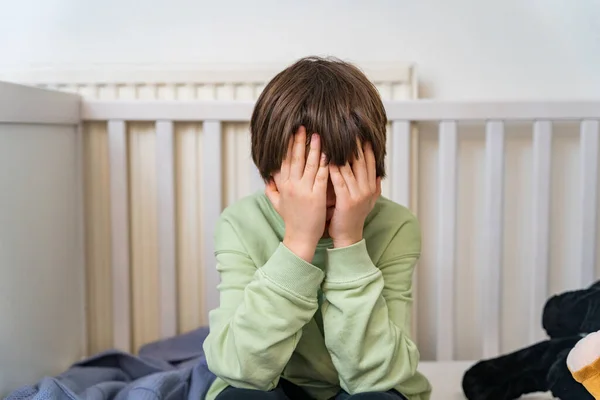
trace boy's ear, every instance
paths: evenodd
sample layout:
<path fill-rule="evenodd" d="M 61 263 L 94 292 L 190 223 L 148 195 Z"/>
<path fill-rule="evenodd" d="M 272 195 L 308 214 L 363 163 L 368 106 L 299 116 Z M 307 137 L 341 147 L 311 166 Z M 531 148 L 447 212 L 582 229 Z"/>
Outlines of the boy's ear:
<path fill-rule="evenodd" d="M 267 184 L 271 189 L 277 189 L 277 185 L 274 177 L 273 174 L 271 174 L 268 179 Z"/>

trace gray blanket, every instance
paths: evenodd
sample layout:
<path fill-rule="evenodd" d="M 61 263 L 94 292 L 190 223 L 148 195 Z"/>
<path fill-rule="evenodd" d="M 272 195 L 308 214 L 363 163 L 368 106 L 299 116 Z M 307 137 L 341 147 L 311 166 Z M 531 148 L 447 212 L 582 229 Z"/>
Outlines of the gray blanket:
<path fill-rule="evenodd" d="M 202 344 L 208 333 L 208 328 L 203 327 L 194 331 L 149 344 L 141 348 L 137 356 L 115 350 L 103 352 L 74 364 L 66 372 L 54 377 L 46 377 L 34 384 L 20 388 L 9 394 L 5 400 L 123 400 L 127 399 L 144 400 L 178 400 L 189 399 L 199 400 L 204 399 L 208 389 L 215 377 L 208 369 L 202 348 Z"/>

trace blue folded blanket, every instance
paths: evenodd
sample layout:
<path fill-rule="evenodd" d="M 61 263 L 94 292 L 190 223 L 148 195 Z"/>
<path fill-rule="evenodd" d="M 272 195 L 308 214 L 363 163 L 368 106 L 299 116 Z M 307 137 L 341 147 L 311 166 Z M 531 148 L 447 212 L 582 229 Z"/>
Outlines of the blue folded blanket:
<path fill-rule="evenodd" d="M 204 355 L 202 345 L 208 333 L 208 327 L 202 327 L 196 330 L 145 345 L 139 351 L 137 356 L 117 350 L 105 351 L 76 363 L 63 373 L 54 377 L 45 377 L 35 384 L 17 389 L 8 395 L 7 400 L 122 400 L 126 399 L 147 400 L 172 400 L 189 399 L 200 400 L 205 398 L 207 392 L 215 377 L 209 370 Z"/>

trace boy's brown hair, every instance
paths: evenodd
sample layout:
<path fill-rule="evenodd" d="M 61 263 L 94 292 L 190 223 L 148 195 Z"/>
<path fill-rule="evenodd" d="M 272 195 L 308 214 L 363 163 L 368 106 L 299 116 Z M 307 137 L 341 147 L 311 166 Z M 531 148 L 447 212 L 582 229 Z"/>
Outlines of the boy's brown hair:
<path fill-rule="evenodd" d="M 309 141 L 312 133 L 320 134 L 322 150 L 330 162 L 336 165 L 343 165 L 358 154 L 357 138 L 362 142 L 371 142 L 376 162 L 376 172 L 378 177 L 385 177 L 386 132 L 387 118 L 383 104 L 376 88 L 358 68 L 351 64 L 337 59 L 313 57 L 307 57 L 299 60 L 275 76 L 267 85 L 257 100 L 250 122 L 252 158 L 264 180 L 268 181 L 272 173 L 278 171 L 286 154 L 289 141 L 302 124 L 305 127 Z"/>

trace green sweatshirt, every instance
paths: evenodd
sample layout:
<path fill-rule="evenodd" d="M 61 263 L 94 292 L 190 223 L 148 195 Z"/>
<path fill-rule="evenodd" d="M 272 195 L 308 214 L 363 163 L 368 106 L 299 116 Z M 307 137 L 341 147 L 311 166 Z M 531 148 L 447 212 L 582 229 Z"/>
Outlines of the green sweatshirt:
<path fill-rule="evenodd" d="M 316 399 L 329 399 L 342 389 L 351 394 L 369 391 L 386 391 L 394 388 L 412 400 L 429 400 L 431 388 L 427 379 L 417 371 L 419 352 L 410 335 L 413 269 L 420 255 L 421 238 L 418 220 L 405 208 L 381 197 L 365 222 L 363 241 L 345 248 L 332 248 L 332 239 L 321 239 L 311 264 L 303 260 L 283 246 L 284 224 L 265 195 L 259 193 L 243 199 L 226 209 L 220 217 L 215 235 L 217 268 L 221 277 L 219 307 L 211 312 L 209 317 L 210 333 L 203 345 L 209 369 L 218 377 L 209 390 L 206 400 L 213 400 L 227 385 L 266 391 L 274 389 L 281 377 L 300 386 Z"/>

